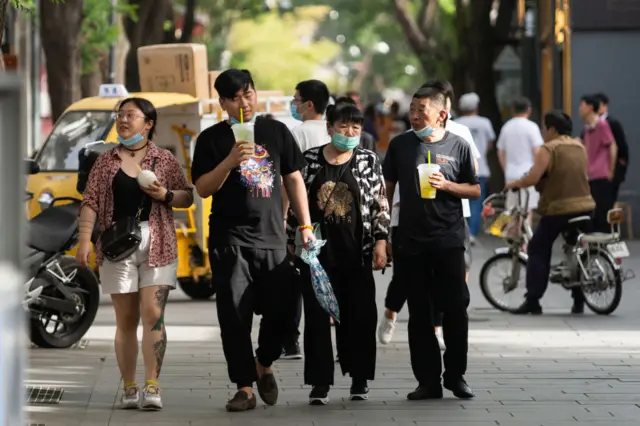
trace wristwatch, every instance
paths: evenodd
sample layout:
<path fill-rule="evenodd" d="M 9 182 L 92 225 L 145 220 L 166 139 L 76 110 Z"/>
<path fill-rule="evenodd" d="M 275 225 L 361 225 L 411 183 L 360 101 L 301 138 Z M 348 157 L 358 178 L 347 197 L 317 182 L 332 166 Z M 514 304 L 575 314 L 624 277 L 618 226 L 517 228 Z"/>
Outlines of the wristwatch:
<path fill-rule="evenodd" d="M 166 193 L 164 201 L 164 204 L 169 205 L 170 205 L 174 198 L 174 193 L 170 190 L 169 189 Z"/>

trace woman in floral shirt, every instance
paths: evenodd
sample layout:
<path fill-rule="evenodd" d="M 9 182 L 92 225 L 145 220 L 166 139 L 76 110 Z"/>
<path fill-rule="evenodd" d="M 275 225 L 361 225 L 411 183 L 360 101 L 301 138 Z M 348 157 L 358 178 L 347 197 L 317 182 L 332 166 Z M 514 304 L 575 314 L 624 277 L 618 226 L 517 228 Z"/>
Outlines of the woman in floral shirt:
<path fill-rule="evenodd" d="M 95 245 L 103 293 L 111 295 L 116 318 L 115 353 L 124 383 L 122 408 L 162 409 L 158 379 L 166 348 L 167 340 L 164 322 L 164 310 L 169 291 L 175 288 L 177 267 L 177 246 L 172 207 L 187 208 L 193 203 L 192 191 L 177 160 L 168 150 L 158 148 L 152 141 L 158 114 L 150 101 L 140 98 L 127 98 L 120 103 L 116 118 L 119 146 L 101 155 L 96 161 L 89 176 L 80 214 L 80 238 L 77 259 L 83 266 L 87 264 L 91 248 L 91 234 L 97 221 L 102 232 L 118 220 L 139 215 L 142 240 L 135 253 L 120 262 L 112 262 L 105 259 L 99 242 Z M 135 381 L 138 352 L 137 329 L 141 317 L 143 326 L 142 350 L 145 367 L 146 383 L 141 393 Z M 136 180 L 141 170 L 152 170 L 158 178 L 150 187 L 142 188 Z"/>

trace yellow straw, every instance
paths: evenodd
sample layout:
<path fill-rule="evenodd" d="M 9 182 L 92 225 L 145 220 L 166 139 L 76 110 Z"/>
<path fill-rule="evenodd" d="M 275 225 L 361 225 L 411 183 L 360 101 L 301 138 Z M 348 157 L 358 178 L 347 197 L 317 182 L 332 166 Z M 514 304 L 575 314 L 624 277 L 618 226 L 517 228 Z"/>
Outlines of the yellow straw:
<path fill-rule="evenodd" d="M 243 124 L 243 108 L 240 108 L 240 123 Z"/>
<path fill-rule="evenodd" d="M 428 164 L 431 164 L 431 158 L 430 151 L 428 151 Z"/>

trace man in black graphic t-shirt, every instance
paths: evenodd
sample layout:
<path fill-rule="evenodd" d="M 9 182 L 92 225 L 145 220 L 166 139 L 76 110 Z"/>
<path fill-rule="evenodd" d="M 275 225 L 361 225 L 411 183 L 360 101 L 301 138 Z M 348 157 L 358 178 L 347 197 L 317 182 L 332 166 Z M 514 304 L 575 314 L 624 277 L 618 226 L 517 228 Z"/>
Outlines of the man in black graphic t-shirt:
<path fill-rule="evenodd" d="M 407 287 L 407 299 L 409 310 L 409 340 L 412 368 L 419 385 L 407 398 L 413 400 L 442 398 L 442 384 L 460 398 L 472 398 L 474 394 L 464 379 L 467 365 L 468 335 L 468 318 L 466 310 L 469 303 L 469 294 L 465 278 L 465 225 L 460 198 L 474 199 L 480 197 L 480 187 L 469 145 L 463 139 L 446 131 L 445 93 L 435 87 L 420 88 L 414 96 L 410 109 L 412 131 L 397 137 L 391 142 L 384 161 L 383 170 L 387 186 L 387 195 L 391 204 L 397 183 L 400 185 L 400 212 L 398 228 L 394 235 L 394 277 L 404 282 Z M 421 198 L 417 166 L 429 161 L 440 166 L 440 171 L 431 175 L 430 182 L 437 191 L 435 200 Z M 445 370 L 443 376 L 440 350 L 434 329 L 434 312 L 442 312 L 445 347 L 444 364 Z"/>
<path fill-rule="evenodd" d="M 284 225 L 281 178 L 296 216 L 300 218 L 302 239 L 306 245 L 312 238 L 305 185 L 299 171 L 305 166 L 305 161 L 296 142 L 286 126 L 277 120 L 256 117 L 257 97 L 251 74 L 245 70 L 229 69 L 216 78 L 215 87 L 220 96 L 221 107 L 228 113 L 230 119 L 219 123 L 202 132 L 197 139 L 192 168 L 192 179 L 201 198 L 213 196 L 209 224 L 209 254 L 213 280 L 217 289 L 217 305 L 223 348 L 231 381 L 237 385 L 238 391 L 227 404 L 228 411 L 245 411 L 256 407 L 256 398 L 253 392 L 253 383 L 257 382 L 259 395 L 266 404 L 272 405 L 277 402 L 278 388 L 270 365 L 281 355 L 285 320 L 282 294 L 288 290 L 280 287 L 287 284 L 286 239 Z M 244 120 L 255 124 L 255 146 L 246 141 L 236 141 L 231 125 Z M 257 309 L 262 315 L 255 360 L 251 340 L 251 327 L 253 314 Z"/>

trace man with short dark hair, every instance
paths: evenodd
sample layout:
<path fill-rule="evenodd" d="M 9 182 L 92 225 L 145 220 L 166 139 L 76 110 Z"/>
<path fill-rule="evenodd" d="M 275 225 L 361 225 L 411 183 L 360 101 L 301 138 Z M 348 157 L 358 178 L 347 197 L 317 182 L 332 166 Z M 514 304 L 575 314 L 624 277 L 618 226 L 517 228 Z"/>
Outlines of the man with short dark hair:
<path fill-rule="evenodd" d="M 226 405 L 227 411 L 246 411 L 257 407 L 252 385 L 256 381 L 260 397 L 268 405 L 276 404 L 278 397 L 278 387 L 270 365 L 281 356 L 286 317 L 283 313 L 287 299 L 281 295 L 288 291 L 289 280 L 285 279 L 290 267 L 286 259 L 286 247 L 282 195 L 282 183 L 285 188 L 296 216 L 300 218 L 302 239 L 305 245 L 313 238 L 305 186 L 300 170 L 305 166 L 305 161 L 291 133 L 282 122 L 266 118 L 257 118 L 257 95 L 251 74 L 246 70 L 229 69 L 218 76 L 214 85 L 222 108 L 230 117 L 203 131 L 198 137 L 193 158 L 192 177 L 199 195 L 203 198 L 212 197 L 208 247 L 213 280 L 217 290 L 217 308 L 223 348 L 231 381 L 237 385 L 238 392 Z M 231 126 L 243 121 L 254 125 L 253 141 L 236 140 Z M 262 314 L 258 344 L 255 354 L 252 347 L 251 332 L 254 311 Z"/>
<path fill-rule="evenodd" d="M 615 203 L 613 181 L 615 177 L 618 150 L 616 142 L 608 122 L 600 118 L 600 101 L 595 95 L 586 95 L 581 98 L 579 113 L 585 125 L 583 132 L 582 140 L 587 152 L 589 164 L 588 171 L 589 183 L 596 206 L 594 217 L 594 232 L 610 232 L 610 227 L 607 220 L 608 211 L 612 208 Z"/>
<path fill-rule="evenodd" d="M 540 302 L 548 286 L 553 243 L 562 232 L 567 229 L 569 221 L 579 216 L 589 215 L 595 206 L 587 179 L 587 158 L 585 149 L 580 142 L 572 137 L 572 122 L 570 117 L 562 111 L 550 111 L 544 115 L 544 145 L 537 153 L 532 167 L 524 177 L 508 184 L 507 188 L 525 188 L 535 185 L 541 195 L 538 208 L 541 219 L 528 245 L 528 262 L 526 274 L 527 292 L 524 303 L 513 313 L 520 314 L 542 314 Z M 584 310 L 584 296 L 580 287 L 572 288 L 573 303 L 572 313 L 581 314 Z M 568 241 L 570 245 L 576 242 Z"/>
<path fill-rule="evenodd" d="M 474 394 L 464 379 L 467 366 L 469 293 L 465 277 L 465 223 L 460 198 L 474 199 L 480 196 L 480 187 L 469 145 L 459 137 L 444 129 L 448 117 L 445 92 L 433 87 L 417 90 L 411 103 L 410 112 L 412 131 L 396 137 L 390 144 L 383 166 L 390 205 L 398 184 L 401 193 L 399 222 L 393 238 L 393 250 L 396 278 L 406 283 L 409 312 L 409 342 L 412 368 L 419 386 L 406 397 L 411 400 L 443 398 L 442 384 L 460 398 L 472 398 Z M 440 167 L 440 171 L 431 174 L 429 184 L 438 191 L 434 200 L 421 197 L 419 178 L 416 166 L 430 161 Z M 446 348 L 444 358 L 445 372 L 442 376 L 442 358 L 434 328 L 435 312 L 442 312 L 444 336 Z"/>
<path fill-rule="evenodd" d="M 599 116 L 608 122 L 618 148 L 618 152 L 615 170 L 614 178 L 612 182 L 613 190 L 613 198 L 614 204 L 617 200 L 620 186 L 625 180 L 628 167 L 629 157 L 629 149 L 624 129 L 620 121 L 611 116 L 608 109 L 609 103 L 609 98 L 603 93 L 599 93 L 594 95 L 600 101 Z"/>
<path fill-rule="evenodd" d="M 298 120 L 302 121 L 302 124 L 292 129 L 292 133 L 299 145 L 302 152 L 312 148 L 324 145 L 330 141 L 327 131 L 326 122 L 323 118 L 326 109 L 329 102 L 329 91 L 326 85 L 322 81 L 316 80 L 308 80 L 298 83 L 291 106 L 291 112 L 293 117 Z"/>

